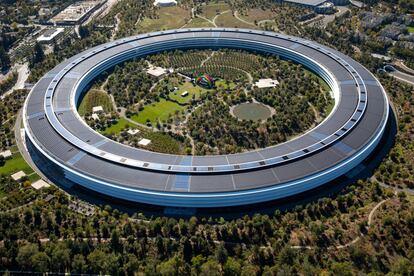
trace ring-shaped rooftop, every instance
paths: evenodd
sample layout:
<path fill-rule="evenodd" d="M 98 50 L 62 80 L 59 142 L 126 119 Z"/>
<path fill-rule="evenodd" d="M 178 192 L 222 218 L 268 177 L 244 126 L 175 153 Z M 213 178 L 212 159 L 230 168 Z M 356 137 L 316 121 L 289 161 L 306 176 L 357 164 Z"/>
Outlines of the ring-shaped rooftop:
<path fill-rule="evenodd" d="M 88 158 L 98 163 L 104 162 L 116 169 L 127 168 L 131 174 L 149 172 L 153 175 L 158 172 L 165 176 L 173 175 L 188 174 L 195 183 L 205 175 L 227 175 L 232 178 L 232 185 L 215 189 L 195 189 L 196 185 L 188 188 L 187 192 L 211 192 L 254 188 L 290 181 L 325 170 L 350 158 L 368 144 L 383 131 L 388 115 L 388 101 L 382 87 L 373 75 L 362 66 L 350 58 L 332 49 L 307 40 L 269 32 L 240 29 L 216 28 L 212 29 L 186 29 L 158 32 L 131 37 L 101 45 L 85 51 L 67 60 L 52 70 L 36 84 L 26 102 L 24 110 L 24 121 L 26 132 L 31 141 L 40 150 L 47 152 L 48 157 L 77 171 L 118 184 L 135 186 L 132 179 L 130 183 L 124 180 L 101 175 L 94 169 L 81 166 Z M 87 84 L 105 70 L 127 60 L 169 50 L 195 48 L 233 48 L 275 54 L 302 64 L 320 76 L 329 84 L 335 96 L 335 107 L 332 113 L 318 126 L 295 139 L 270 147 L 237 154 L 210 156 L 186 156 L 163 154 L 129 147 L 108 139 L 92 130 L 82 120 L 76 110 L 77 101 Z M 262 172 L 262 178 L 267 178 L 259 185 L 238 185 L 237 177 L 244 174 L 258 175 L 249 171 Z M 138 184 L 141 188 L 166 191 L 172 185 L 165 184 L 164 188 Z M 291 167 L 292 176 L 278 176 L 278 169 Z M 298 164 L 311 167 L 298 174 L 293 172 Z M 274 176 L 272 180 L 263 176 L 264 171 Z"/>

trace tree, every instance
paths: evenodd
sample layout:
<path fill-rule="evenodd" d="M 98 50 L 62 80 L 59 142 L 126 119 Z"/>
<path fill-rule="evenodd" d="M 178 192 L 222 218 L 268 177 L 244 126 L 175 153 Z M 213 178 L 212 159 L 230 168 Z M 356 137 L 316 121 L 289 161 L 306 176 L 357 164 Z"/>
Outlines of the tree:
<path fill-rule="evenodd" d="M 217 275 L 217 276 L 221 274 L 220 271 L 220 265 L 215 260 L 211 259 L 210 259 L 201 266 L 200 271 L 201 271 L 200 275 L 205 276 L 213 276 Z"/>
<path fill-rule="evenodd" d="M 205 258 L 201 255 L 197 255 L 191 259 L 192 268 L 197 275 L 201 273 L 201 267 L 204 262 L 205 262 Z"/>
<path fill-rule="evenodd" d="M 192 256 L 192 247 L 190 242 L 188 238 L 186 237 L 185 236 L 183 242 L 182 240 L 183 248 L 183 256 L 185 261 L 188 262 L 191 260 Z"/>
<path fill-rule="evenodd" d="M 0 47 L 0 71 L 7 71 L 10 67 L 11 65 L 9 56 L 3 47 Z"/>
<path fill-rule="evenodd" d="M 216 259 L 221 266 L 223 266 L 225 262 L 226 262 L 228 257 L 228 253 L 223 244 L 220 244 L 217 249 L 215 255 Z"/>
<path fill-rule="evenodd" d="M 33 266 L 36 271 L 43 272 L 43 273 L 48 271 L 49 263 L 50 263 L 50 259 L 45 252 L 38 252 L 32 256 L 32 260 Z"/>
<path fill-rule="evenodd" d="M 235 258 L 229 257 L 226 262 L 224 266 L 224 275 L 228 276 L 239 275 L 240 275 L 241 271 L 241 264 L 234 259 Z"/>
<path fill-rule="evenodd" d="M 124 264 L 124 271 L 126 275 L 134 275 L 137 271 L 139 268 L 139 262 L 136 256 L 132 254 L 128 254 L 127 256 L 127 260 Z"/>
<path fill-rule="evenodd" d="M 93 273 L 106 273 L 106 272 L 108 269 L 107 261 L 107 257 L 105 253 L 102 251 L 98 249 L 95 250 L 89 254 L 87 258 L 90 265 L 90 268 Z"/>
<path fill-rule="evenodd" d="M 181 265 L 182 265 L 180 260 L 178 256 L 175 256 L 157 266 L 157 268 L 158 272 L 162 275 L 180 275 L 179 270 Z"/>
<path fill-rule="evenodd" d="M 82 39 L 83 39 L 89 36 L 90 34 L 89 30 L 86 26 L 80 25 L 79 28 L 79 34 L 81 38 Z"/>
<path fill-rule="evenodd" d="M 351 276 L 355 274 L 352 271 L 352 267 L 351 263 L 347 262 L 333 262 L 331 266 L 331 270 L 333 275 L 344 276 Z"/>
<path fill-rule="evenodd" d="M 117 231 L 115 230 L 113 230 L 111 234 L 111 246 L 114 251 L 119 252 L 121 247 L 121 245 L 119 239 L 119 235 Z"/>
<path fill-rule="evenodd" d="M 32 257 L 36 254 L 38 253 L 38 246 L 34 244 L 28 244 L 21 247 L 20 248 L 17 255 L 16 260 L 21 267 L 25 269 L 31 269 L 32 265 Z"/>
<path fill-rule="evenodd" d="M 116 255 L 114 254 L 107 254 L 102 251 L 98 249 L 95 250 L 89 254 L 87 258 L 90 265 L 90 267 L 93 273 L 95 273 L 112 274 L 110 275 L 116 274 L 116 271 L 119 266 L 118 263 L 118 259 Z"/>
<path fill-rule="evenodd" d="M 40 43 L 36 43 L 34 49 L 33 56 L 31 64 L 32 68 L 35 64 L 40 63 L 44 60 L 45 57 L 43 49 Z"/>
<path fill-rule="evenodd" d="M 73 257 L 72 266 L 72 268 L 74 273 L 82 273 L 86 272 L 87 268 L 87 265 L 84 256 L 80 254 L 78 254 Z"/>
<path fill-rule="evenodd" d="M 69 267 L 70 261 L 70 250 L 66 248 L 64 244 L 60 244 L 53 250 L 52 255 L 52 257 L 51 257 L 53 269 L 59 271 L 59 272 L 64 271 Z"/>

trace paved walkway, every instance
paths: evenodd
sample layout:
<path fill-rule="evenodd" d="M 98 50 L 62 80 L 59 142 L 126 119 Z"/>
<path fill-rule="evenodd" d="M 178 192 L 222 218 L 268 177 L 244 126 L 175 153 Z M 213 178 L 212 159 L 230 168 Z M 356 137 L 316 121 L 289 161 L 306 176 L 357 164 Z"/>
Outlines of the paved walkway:
<path fill-rule="evenodd" d="M 30 72 L 28 67 L 28 63 L 23 63 L 25 64 L 17 64 L 14 69 L 17 71 L 18 75 L 18 79 L 15 85 L 1 96 L 0 98 L 3 99 L 7 96 L 13 93 L 14 90 L 24 89 L 25 85 L 25 83 L 28 77 Z"/>

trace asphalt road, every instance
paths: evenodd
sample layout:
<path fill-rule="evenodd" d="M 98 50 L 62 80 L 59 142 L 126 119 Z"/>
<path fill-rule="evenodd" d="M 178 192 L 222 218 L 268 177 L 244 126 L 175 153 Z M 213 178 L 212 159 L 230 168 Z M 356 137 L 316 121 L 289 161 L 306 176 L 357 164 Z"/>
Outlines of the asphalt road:
<path fill-rule="evenodd" d="M 389 75 L 393 76 L 395 78 L 406 83 L 414 86 L 414 76 L 400 71 L 393 71 L 395 72 L 390 72 Z"/>

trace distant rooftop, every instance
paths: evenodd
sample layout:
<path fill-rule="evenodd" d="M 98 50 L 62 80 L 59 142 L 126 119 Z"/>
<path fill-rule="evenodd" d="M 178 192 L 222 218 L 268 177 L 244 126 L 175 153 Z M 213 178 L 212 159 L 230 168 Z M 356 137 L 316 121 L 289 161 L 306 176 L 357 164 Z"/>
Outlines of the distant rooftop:
<path fill-rule="evenodd" d="M 49 29 L 46 31 L 40 36 L 36 39 L 36 40 L 40 42 L 43 41 L 50 41 L 54 38 L 60 33 L 64 31 L 64 28 L 52 28 L 54 29 Z"/>
<path fill-rule="evenodd" d="M 318 6 L 328 1 L 326 0 L 285 0 L 285 2 L 287 2 L 297 4 L 311 6 Z"/>
<path fill-rule="evenodd" d="M 177 5 L 177 1 L 175 0 L 155 0 L 153 4 L 155 6 L 170 6 Z"/>
<path fill-rule="evenodd" d="M 167 70 L 161 67 L 152 67 L 148 69 L 147 68 L 147 73 L 153 76 L 158 77 L 159 77 L 167 73 Z"/>
<path fill-rule="evenodd" d="M 280 83 L 276 80 L 268 79 L 260 79 L 254 84 L 259 88 L 264 88 L 275 87 Z"/>
<path fill-rule="evenodd" d="M 12 152 L 9 150 L 5 150 L 7 151 L 0 152 L 0 156 L 4 156 L 2 157 L 7 158 L 11 156 L 12 156 Z"/>

